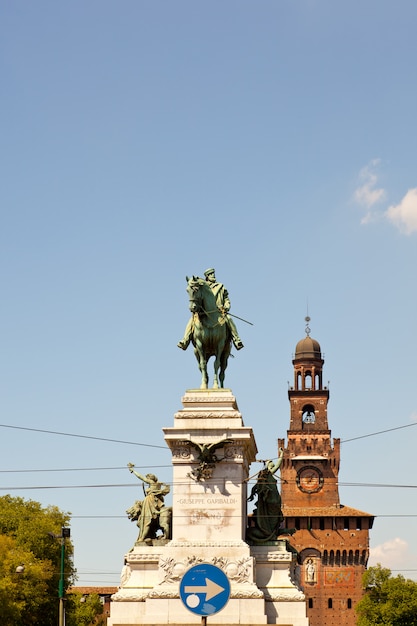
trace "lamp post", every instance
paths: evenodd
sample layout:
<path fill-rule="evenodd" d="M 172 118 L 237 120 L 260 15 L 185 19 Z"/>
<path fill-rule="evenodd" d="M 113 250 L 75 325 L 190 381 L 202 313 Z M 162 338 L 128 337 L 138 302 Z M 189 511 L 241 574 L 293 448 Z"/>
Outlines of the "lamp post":
<path fill-rule="evenodd" d="M 61 541 L 61 558 L 60 569 L 59 592 L 59 620 L 58 622 L 59 626 L 65 626 L 65 604 L 64 581 L 64 575 L 65 553 L 65 539 L 70 537 L 70 528 L 62 527 L 61 531 L 61 535 L 56 535 L 52 533 L 47 533 L 51 536 L 55 538 L 59 538 Z"/>
<path fill-rule="evenodd" d="M 59 593 L 59 626 L 65 626 L 65 618 L 64 577 L 65 548 L 65 539 L 70 537 L 70 528 L 62 527 L 61 540 L 61 568 L 60 572 Z"/>

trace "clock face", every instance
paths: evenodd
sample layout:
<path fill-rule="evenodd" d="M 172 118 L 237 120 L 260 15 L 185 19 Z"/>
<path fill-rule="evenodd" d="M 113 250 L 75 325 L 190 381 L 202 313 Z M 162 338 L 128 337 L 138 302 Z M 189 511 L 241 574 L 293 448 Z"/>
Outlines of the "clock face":
<path fill-rule="evenodd" d="M 308 493 L 313 493 L 318 491 L 322 488 L 324 479 L 321 471 L 317 468 L 313 466 L 306 466 L 298 471 L 296 479 L 297 485 L 301 491 Z"/>

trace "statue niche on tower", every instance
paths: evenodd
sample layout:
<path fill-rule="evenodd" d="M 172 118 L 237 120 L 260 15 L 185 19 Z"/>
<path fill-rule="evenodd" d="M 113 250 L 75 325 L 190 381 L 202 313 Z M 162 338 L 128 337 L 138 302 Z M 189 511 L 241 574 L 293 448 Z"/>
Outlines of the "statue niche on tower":
<path fill-rule="evenodd" d="M 286 529 L 281 527 L 284 519 L 281 507 L 281 497 L 278 490 L 277 481 L 274 475 L 282 463 L 284 451 L 280 448 L 279 453 L 279 457 L 276 463 L 270 460 L 265 461 L 265 467 L 259 472 L 256 483 L 252 489 L 248 501 L 252 501 L 257 495 L 257 500 L 253 514 L 249 519 L 249 524 L 246 534 L 246 539 L 249 544 L 260 544 L 278 540 L 278 535 L 286 535 L 295 533 L 295 529 Z"/>
<path fill-rule="evenodd" d="M 202 377 L 200 389 L 207 389 L 208 383 L 207 363 L 210 357 L 215 356 L 214 369 L 213 388 L 224 387 L 225 370 L 226 370 L 232 342 L 238 351 L 244 347 L 239 335 L 235 324 L 229 313 L 230 303 L 228 292 L 222 283 L 217 282 L 214 269 L 210 268 L 204 273 L 205 279 L 194 276 L 190 278 L 186 277 L 189 300 L 189 306 L 192 316 L 186 327 L 184 336 L 176 345 L 186 351 L 191 341 L 194 347 L 194 351 Z"/>
<path fill-rule="evenodd" d="M 143 484 L 145 499 L 136 501 L 126 512 L 130 521 L 136 521 L 139 528 L 139 535 L 134 545 L 154 545 L 155 540 L 160 545 L 167 542 L 171 537 L 171 529 L 172 507 L 165 506 L 164 500 L 164 496 L 170 492 L 170 487 L 164 483 L 159 482 L 157 476 L 148 473 L 144 477 L 134 469 L 134 464 L 130 463 L 128 465 L 129 471 L 149 486 L 145 489 Z"/>

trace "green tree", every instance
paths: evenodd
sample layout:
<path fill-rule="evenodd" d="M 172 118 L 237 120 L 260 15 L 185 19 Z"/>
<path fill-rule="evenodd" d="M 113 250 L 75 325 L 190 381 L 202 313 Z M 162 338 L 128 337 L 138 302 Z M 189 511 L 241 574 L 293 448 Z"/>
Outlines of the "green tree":
<path fill-rule="evenodd" d="M 373 626 L 377 625 L 392 626 L 417 626 L 417 582 L 405 578 L 401 575 L 393 577 L 390 570 L 379 565 L 371 567 L 364 573 L 362 582 L 366 593 L 356 607 L 358 615 L 357 626 Z"/>
<path fill-rule="evenodd" d="M 69 513 L 65 513 L 53 506 L 43 507 L 40 503 L 7 495 L 0 498 L 0 625 L 5 626 L 53 626 L 57 625 L 58 605 L 58 591 L 61 561 L 61 541 L 55 537 L 62 535 L 62 527 L 69 525 Z M 73 583 L 75 575 L 72 559 L 73 548 L 70 540 L 65 539 L 64 589 Z"/>
<path fill-rule="evenodd" d="M 101 626 L 106 624 L 106 618 L 102 617 L 103 611 L 103 607 L 98 594 L 89 594 L 88 596 L 84 596 L 79 592 L 71 592 L 67 597 L 66 626 Z"/>

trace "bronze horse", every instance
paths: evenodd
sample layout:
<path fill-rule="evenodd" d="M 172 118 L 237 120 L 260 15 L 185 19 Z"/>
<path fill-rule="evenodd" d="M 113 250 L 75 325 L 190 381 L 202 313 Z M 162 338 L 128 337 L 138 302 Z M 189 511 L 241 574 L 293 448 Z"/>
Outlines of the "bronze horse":
<path fill-rule="evenodd" d="M 213 389 L 224 388 L 225 372 L 231 350 L 231 337 L 225 314 L 218 310 L 215 297 L 208 283 L 200 277 L 187 278 L 187 292 L 189 296 L 189 308 L 193 315 L 193 322 L 192 341 L 196 358 L 202 375 L 201 389 L 208 389 L 208 380 L 207 365 L 210 357 L 215 357 L 214 366 Z"/>

